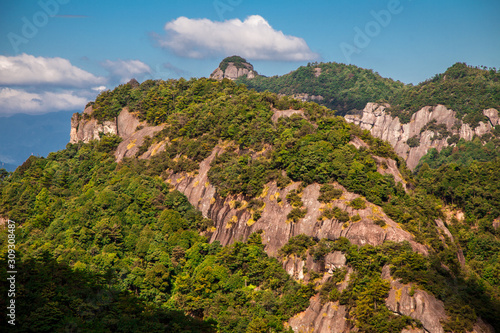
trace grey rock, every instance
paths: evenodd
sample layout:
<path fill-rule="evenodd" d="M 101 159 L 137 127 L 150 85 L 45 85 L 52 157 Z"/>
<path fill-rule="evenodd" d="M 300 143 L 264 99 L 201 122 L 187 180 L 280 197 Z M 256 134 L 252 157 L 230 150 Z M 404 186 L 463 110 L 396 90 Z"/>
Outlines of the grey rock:
<path fill-rule="evenodd" d="M 245 76 L 250 79 L 255 77 L 258 74 L 254 70 L 252 65 L 248 63 L 243 63 L 244 68 L 238 67 L 232 62 L 229 62 L 226 69 L 223 72 L 219 67 L 215 69 L 209 77 L 213 79 L 220 80 L 226 78 L 234 80 L 240 77 Z"/>
<path fill-rule="evenodd" d="M 337 303 L 339 302 L 328 302 L 322 305 L 318 294 L 311 298 L 309 307 L 304 311 L 291 318 L 288 322 L 289 326 L 297 333 L 307 333 L 311 332 L 318 333 L 335 333 L 352 332 L 346 318 L 347 312 L 346 307 Z"/>
<path fill-rule="evenodd" d="M 306 216 L 296 223 L 287 221 L 287 215 L 293 209 L 286 201 L 286 196 L 291 190 L 299 188 L 300 183 L 293 183 L 280 190 L 274 182 L 266 184 L 264 192 L 260 198 L 265 204 L 259 221 L 253 221 L 251 212 L 244 208 L 236 208 L 230 203 L 238 200 L 243 202 L 244 198 L 240 196 L 229 196 L 223 199 L 217 195 L 214 186 L 210 184 L 207 174 L 211 163 L 217 154 L 224 150 L 220 147 L 216 147 L 212 154 L 200 164 L 200 168 L 197 174 L 191 175 L 184 173 L 169 175 L 168 182 L 187 196 L 188 200 L 202 212 L 204 216 L 213 220 L 215 225 L 210 241 L 220 241 L 223 246 L 241 240 L 246 240 L 250 234 L 259 230 L 263 231 L 262 236 L 267 252 L 271 255 L 276 255 L 278 251 L 291 237 L 301 234 L 313 236 L 319 239 L 326 238 L 334 240 L 340 237 L 347 237 L 353 244 L 360 245 L 368 244 L 379 245 L 388 240 L 397 242 L 408 241 L 416 252 L 427 254 L 427 248 L 423 245 L 416 242 L 411 234 L 403 230 L 383 212 L 382 208 L 367 202 L 367 208 L 360 210 L 355 210 L 349 206 L 348 202 L 360 196 L 345 190 L 341 185 L 335 183 L 336 187 L 342 189 L 344 193 L 341 198 L 332 202 L 332 207 L 336 206 L 348 212 L 350 216 L 359 215 L 362 220 L 355 222 L 344 223 L 334 219 L 319 219 L 323 209 L 327 206 L 317 200 L 319 196 L 319 184 L 312 184 L 304 188 L 302 194 L 302 200 L 307 211 Z M 387 224 L 383 228 L 373 223 L 375 219 L 382 219 Z"/>
<path fill-rule="evenodd" d="M 382 105 L 374 103 L 368 103 L 363 111 L 362 115 L 345 115 L 346 121 L 359 125 L 363 129 L 369 130 L 374 136 L 389 142 L 394 148 L 396 153 L 405 160 L 409 168 L 413 170 L 417 165 L 421 157 L 425 155 L 430 148 L 435 148 L 439 151 L 449 145 L 447 141 L 449 136 L 439 139 L 433 139 L 436 133 L 429 130 L 423 130 L 428 123 L 435 120 L 437 124 L 445 124 L 447 131 L 454 135 L 459 135 L 459 137 L 469 141 L 476 135 L 481 136 L 491 131 L 493 127 L 499 123 L 498 111 L 494 109 L 483 110 L 483 114 L 488 117 L 490 121 L 486 123 L 480 122 L 478 126 L 473 129 L 467 124 L 456 118 L 456 112 L 442 105 L 438 105 L 434 107 L 428 106 L 424 107 L 412 115 L 410 122 L 406 124 L 401 124 L 398 117 L 392 117 L 389 113 L 384 110 L 390 106 L 387 104 Z M 406 143 L 408 139 L 416 136 L 420 141 L 419 147 L 411 147 Z"/>

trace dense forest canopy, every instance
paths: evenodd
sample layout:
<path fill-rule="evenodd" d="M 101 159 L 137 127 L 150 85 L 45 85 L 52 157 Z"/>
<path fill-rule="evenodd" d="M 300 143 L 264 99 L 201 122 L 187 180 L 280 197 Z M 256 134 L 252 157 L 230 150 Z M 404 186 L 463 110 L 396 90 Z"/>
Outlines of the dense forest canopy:
<path fill-rule="evenodd" d="M 348 321 L 364 332 L 399 332 L 404 327 L 422 325 L 418 321 L 391 313 L 384 304 L 389 284 L 379 276 L 386 264 L 394 276 L 432 294 L 444 302 L 449 319 L 443 326 L 449 332 L 469 332 L 478 315 L 500 330 L 500 297 L 499 230 L 493 225 L 500 215 L 499 158 L 487 162 L 469 161 L 459 166 L 445 159 L 438 165 L 423 164 L 416 175 L 411 174 L 389 144 L 350 124 L 326 107 L 269 92 L 257 92 L 229 80 L 181 79 L 126 84 L 100 94 L 93 103 L 93 117 L 100 121 L 114 119 L 124 107 L 152 125 L 165 124 L 164 129 L 145 141 L 138 155 L 160 141 L 167 142 L 165 150 L 147 160 L 128 158 L 117 164 L 113 153 L 122 138 L 107 135 L 89 143 L 68 144 L 66 149 L 43 158 L 32 156 L 13 173 L 0 173 L 0 214 L 18 222 L 19 299 L 19 331 L 60 332 L 78 328 L 84 330 L 133 332 L 143 327 L 152 332 L 287 332 L 286 320 L 308 307 L 310 296 L 319 292 L 323 301 L 337 301 L 348 307 Z M 381 207 L 385 213 L 429 249 L 429 256 L 417 255 L 408 244 L 383 243 L 380 247 L 351 245 L 347 240 L 314 239 L 306 235 L 292 239 L 281 249 L 279 258 L 267 257 L 260 233 L 254 233 L 245 241 L 226 246 L 207 242 L 215 224 L 194 208 L 183 195 L 165 182 L 171 173 L 197 172 L 199 165 L 219 144 L 226 148 L 212 162 L 208 175 L 220 198 L 238 194 L 257 207 L 252 218 L 259 220 L 259 196 L 267 182 L 275 182 L 281 189 L 292 181 L 321 184 L 320 202 L 330 202 L 341 195 L 331 184 L 336 182 L 365 198 L 349 202 L 352 207 L 362 208 L 366 200 Z M 345 291 L 339 292 L 338 284 L 345 279 L 345 272 L 339 270 L 325 282 L 319 273 L 307 283 L 293 280 L 283 269 L 280 260 L 291 255 L 311 255 L 317 261 L 332 251 L 342 251 L 354 272 Z M 379 173 L 380 158 L 395 159 L 407 186 L 395 181 L 392 175 Z M 300 223 L 302 216 L 300 192 L 289 193 L 286 199 L 293 207 L 288 223 Z M 1 265 L 6 266 L 6 228 L 0 230 Z M 436 220 L 447 221 L 454 240 L 439 233 Z M 332 210 L 323 212 L 340 221 L 351 219 L 342 210 Z M 299 114 L 272 120 L 278 110 L 297 110 Z M 303 69 L 309 71 L 320 65 L 326 73 L 337 65 L 314 64 Z M 386 85 L 399 90 L 400 83 L 380 80 L 380 90 Z M 465 219 L 447 218 L 449 211 L 465 213 Z M 463 252 L 466 264 L 463 268 L 457 257 L 459 251 Z M 357 150 L 352 140 L 361 140 L 366 144 Z M 1 271 L 2 288 L 6 287 L 6 273 Z M 359 70 L 359 76 L 377 75 Z M 5 299 L 0 297 L 0 306 L 6 306 Z"/>
<path fill-rule="evenodd" d="M 268 90 L 276 93 L 289 95 L 300 94 L 307 94 L 311 96 L 320 96 L 324 98 L 319 103 L 338 111 L 340 116 L 353 109 L 362 110 L 368 102 L 387 101 L 396 93 L 404 87 L 404 83 L 381 77 L 378 73 L 352 65 L 348 65 L 336 63 L 311 63 L 306 66 L 302 66 L 288 74 L 270 77 L 258 76 L 252 79 L 244 77 L 238 78 L 237 82 L 241 82 L 258 91 Z"/>
<path fill-rule="evenodd" d="M 464 63 L 456 63 L 445 71 L 444 73 L 435 75 L 434 77 L 415 86 L 411 85 L 407 86 L 392 97 L 390 101 L 392 108 L 392 114 L 399 117 L 403 123 L 408 122 L 412 114 L 427 105 L 434 106 L 438 104 L 442 104 L 451 109 L 457 112 L 457 117 L 465 122 L 476 127 L 479 121 L 487 121 L 483 115 L 482 111 L 486 109 L 493 108 L 500 110 L 500 71 L 494 69 L 480 68 L 469 66 Z"/>
<path fill-rule="evenodd" d="M 368 102 L 379 102 L 388 103 L 392 106 L 391 111 L 392 115 L 399 117 L 402 123 L 410 122 L 411 115 L 423 107 L 441 104 L 457 112 L 457 117 L 474 127 L 485 118 L 482 113 L 483 109 L 493 108 L 500 109 L 500 71 L 493 68 L 481 68 L 469 66 L 464 63 L 456 63 L 444 72 L 417 85 L 406 85 L 398 81 L 381 77 L 378 73 L 352 65 L 333 63 L 311 63 L 306 66 L 302 66 L 286 75 L 269 77 L 259 76 L 252 79 L 242 77 L 236 80 L 258 91 L 268 90 L 276 93 L 290 95 L 307 94 L 311 96 L 323 96 L 322 100 L 314 100 L 319 103 L 336 110 L 342 115 L 349 111 L 362 110 Z"/>

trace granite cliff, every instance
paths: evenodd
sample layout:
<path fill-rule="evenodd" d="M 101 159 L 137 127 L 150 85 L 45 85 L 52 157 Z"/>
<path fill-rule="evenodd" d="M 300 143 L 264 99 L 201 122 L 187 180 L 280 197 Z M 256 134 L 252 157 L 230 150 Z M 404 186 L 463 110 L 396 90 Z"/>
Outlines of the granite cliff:
<path fill-rule="evenodd" d="M 394 148 L 396 153 L 405 160 L 409 168 L 413 170 L 417 165 L 421 157 L 425 155 L 430 148 L 435 148 L 439 151 L 453 143 L 449 143 L 449 138 L 472 140 L 474 136 L 482 136 L 490 132 L 495 126 L 500 124 L 499 116 L 497 109 L 487 109 L 482 112 L 490 120 L 486 122 L 479 122 L 478 126 L 474 128 L 456 117 L 456 112 L 441 105 L 424 107 L 412 115 L 410 122 L 402 125 L 398 117 L 393 117 L 385 110 L 391 106 L 387 104 L 368 103 L 364 109 L 361 115 L 345 115 L 346 121 L 359 125 L 363 129 L 369 130 L 373 136 L 377 137 L 389 142 Z"/>
<path fill-rule="evenodd" d="M 219 67 L 214 70 L 210 76 L 211 79 L 221 80 L 227 78 L 232 80 L 236 80 L 237 78 L 244 77 L 251 79 L 258 75 L 251 64 L 244 59 L 240 57 L 236 56 L 232 56 L 224 59 L 220 64 Z"/>
<path fill-rule="evenodd" d="M 257 199 L 263 204 L 259 207 L 249 207 L 248 199 L 240 195 L 221 197 L 208 178 L 208 172 L 214 159 L 228 147 L 221 141 L 201 163 L 197 172 L 166 173 L 165 181 L 184 194 L 193 205 L 214 222 L 214 226 L 206 232 L 211 242 L 218 241 L 223 245 L 245 240 L 254 232 L 260 232 L 267 253 L 277 257 L 279 249 L 292 237 L 303 234 L 319 239 L 326 238 L 332 240 L 345 237 L 354 245 L 380 245 L 386 241 L 409 242 L 413 250 L 427 256 L 430 248 L 415 241 L 414 237 L 386 215 L 380 207 L 366 201 L 357 194 L 348 191 L 337 182 L 332 185 L 342 192 L 342 196 L 328 203 L 319 202 L 320 185 L 315 183 L 302 187 L 300 183 L 294 182 L 280 189 L 275 182 L 267 183 L 262 194 Z M 100 133 L 119 135 L 123 139 L 115 153 L 116 160 L 120 161 L 125 157 L 136 156 L 143 142 L 160 130 L 164 126 L 148 126 L 126 108 L 113 120 L 100 123 L 92 117 L 92 108 L 88 107 L 83 115 L 75 114 L 72 119 L 71 142 L 88 141 L 100 138 Z M 398 119 L 393 119 L 383 110 L 387 107 L 369 103 L 358 123 L 365 129 L 372 119 L 372 133 L 385 139 L 392 135 L 400 143 L 406 138 L 419 134 L 422 142 L 434 142 L 429 138 L 434 134 L 431 130 L 419 131 L 434 119 L 437 124 L 445 124 L 447 129 L 453 130 L 456 120 L 452 111 L 442 107 L 421 109 L 409 124 L 401 125 Z M 404 285 L 390 276 L 388 269 L 383 269 L 382 278 L 390 282 L 391 288 L 385 305 L 394 313 L 407 315 L 420 321 L 424 327 L 418 330 L 405 330 L 402 332 L 444 332 L 441 322 L 447 318 L 443 303 L 430 294 L 422 290 L 412 291 L 412 285 Z M 318 294 L 311 298 L 309 307 L 289 320 L 288 325 L 296 332 L 348 332 L 357 330 L 346 320 L 347 308 L 337 302 L 322 303 Z M 345 256 L 339 251 L 326 256 L 324 261 L 316 262 L 309 254 L 305 258 L 289 257 L 282 258 L 283 265 L 287 272 L 297 280 L 308 281 L 312 278 L 306 271 L 321 274 L 321 282 L 325 282 L 335 269 L 345 268 L 348 273 L 342 288 L 346 287 L 353 269 L 347 265 Z M 481 135 L 498 123 L 498 111 L 486 109 L 485 114 L 490 118 L 490 124 L 481 124 L 474 131 L 464 123 L 457 132 L 462 137 L 471 139 L 474 134 Z M 287 216 L 293 208 L 285 198 L 293 190 L 299 191 L 303 205 L 307 210 L 306 216 L 295 222 L 287 220 Z M 404 179 L 399 172 L 394 160 L 377 157 L 375 162 L 386 167 L 377 169 L 393 174 L 396 181 L 404 183 Z M 169 143 L 167 139 L 152 145 L 137 157 L 144 159 L 163 151 Z M 322 216 L 323 211 L 336 207 L 348 213 L 348 222 Z M 300 110 L 275 110 L 274 123 L 281 117 L 289 117 L 295 114 L 303 116 Z M 483 333 L 495 332 L 479 319 L 472 332 Z M 348 203 L 359 197 L 367 203 L 365 208 L 355 209 Z M 359 138 L 355 137 L 350 143 L 357 148 L 368 146 Z M 449 231 L 441 221 L 435 221 L 443 235 L 449 235 Z M 257 209 L 261 218 L 253 220 Z M 382 226 L 374 221 L 383 221 Z M 418 156 L 415 150 L 411 156 Z"/>

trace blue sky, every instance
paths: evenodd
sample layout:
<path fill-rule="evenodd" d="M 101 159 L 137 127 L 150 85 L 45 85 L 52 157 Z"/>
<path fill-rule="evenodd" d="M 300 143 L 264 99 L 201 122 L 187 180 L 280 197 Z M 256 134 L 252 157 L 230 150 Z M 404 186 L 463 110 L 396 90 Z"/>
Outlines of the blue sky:
<path fill-rule="evenodd" d="M 0 0 L 0 116 L 22 113 L 36 114 L 66 110 L 79 110 L 102 89 L 110 89 L 134 76 L 140 81 L 149 78 L 207 77 L 225 56 L 237 54 L 247 58 L 262 75 L 284 74 L 311 61 L 349 63 L 376 71 L 383 76 L 415 84 L 433 76 L 459 61 L 471 65 L 500 66 L 500 2 L 496 0 L 445 0 L 441 1 L 413 0 L 262 1 L 236 0 L 156 1 L 123 1 L 68 0 L 12 1 Z"/>

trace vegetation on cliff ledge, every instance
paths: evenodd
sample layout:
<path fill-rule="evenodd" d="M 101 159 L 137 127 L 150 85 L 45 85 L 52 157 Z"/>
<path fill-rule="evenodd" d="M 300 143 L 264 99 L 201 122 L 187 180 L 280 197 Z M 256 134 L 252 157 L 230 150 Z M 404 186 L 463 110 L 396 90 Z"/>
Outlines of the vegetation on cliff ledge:
<path fill-rule="evenodd" d="M 246 84 L 250 88 L 260 91 L 268 90 L 279 94 L 294 95 L 307 94 L 311 96 L 321 96 L 322 99 L 315 99 L 316 102 L 338 111 L 340 116 L 353 109 L 362 110 L 368 102 L 386 101 L 403 88 L 404 84 L 398 81 L 381 77 L 378 73 L 349 64 L 331 63 L 310 63 L 306 66 L 302 66 L 288 74 L 270 77 L 258 76 L 252 79 L 244 77 L 239 78 L 237 82 Z"/>
<path fill-rule="evenodd" d="M 500 110 L 500 71 L 493 69 L 480 68 L 469 66 L 464 63 L 456 63 L 443 73 L 435 75 L 434 77 L 415 86 L 409 85 L 394 95 L 390 102 L 392 107 L 391 111 L 393 116 L 398 116 L 403 123 L 409 122 L 412 114 L 416 112 L 424 106 L 441 104 L 457 112 L 457 117 L 465 122 L 475 127 L 479 121 L 487 121 L 482 111 L 486 109 L 493 108 Z"/>
<path fill-rule="evenodd" d="M 152 332 L 289 332 L 284 322 L 308 306 L 309 298 L 322 286 L 295 282 L 283 269 L 279 260 L 267 256 L 259 234 L 253 233 L 245 243 L 239 242 L 225 247 L 207 240 L 214 226 L 212 221 L 203 217 L 180 192 L 174 191 L 164 181 L 171 172 L 197 172 L 200 163 L 218 147 L 219 151 L 207 174 L 219 197 L 235 194 L 243 195 L 256 208 L 254 219 L 258 220 L 262 203 L 257 199 L 267 182 L 274 181 L 282 188 L 292 181 L 321 184 L 321 202 L 343 195 L 329 184 L 336 182 L 382 208 L 384 212 L 429 249 L 429 257 L 417 255 L 406 245 L 385 244 L 378 248 L 353 246 L 343 241 L 300 239 L 298 244 L 287 244 L 280 253 L 312 251 L 317 260 L 330 251 L 339 250 L 345 253 L 350 266 L 356 270 L 346 291 L 338 294 L 329 285 L 328 295 L 349 307 L 349 321 L 365 332 L 387 332 L 389 323 L 398 328 L 419 324 L 406 317 L 395 317 L 384 304 L 389 285 L 379 275 L 384 264 L 392 265 L 394 276 L 416 284 L 445 302 L 451 320 L 444 326 L 448 331 L 465 332 L 479 315 L 497 328 L 500 273 L 498 262 L 499 234 L 493 223 L 499 209 L 500 193 L 490 179 L 496 179 L 497 162 L 473 163 L 462 169 L 449 164 L 435 170 L 424 166 L 414 179 L 389 145 L 339 117 L 326 107 L 267 92 L 259 93 L 229 80 L 182 79 L 163 81 L 146 81 L 139 85 L 126 84 L 100 94 L 93 104 L 94 113 L 90 116 L 102 121 L 113 119 L 124 106 L 151 125 L 165 124 L 164 129 L 146 141 L 140 151 L 145 153 L 152 144 L 165 142 L 165 150 L 147 160 L 128 158 L 116 164 L 113 153 L 121 139 L 115 136 L 104 136 L 98 141 L 68 145 L 66 149 L 43 158 L 32 156 L 12 174 L 3 174 L 0 180 L 0 217 L 6 216 L 18 223 L 16 234 L 19 270 L 19 324 L 18 329 L 52 332 L 78 329 L 94 331 L 137 331 L 139 327 Z M 404 186 L 383 170 L 387 167 L 382 161 L 387 158 L 395 159 L 408 187 Z M 300 224 L 302 200 L 297 192 L 286 198 L 298 211 L 291 219 Z M 466 219 L 446 219 L 445 203 L 465 211 Z M 0 232 L 1 265 L 6 266 L 7 232 L 4 227 Z M 437 220 L 448 221 L 455 242 L 435 225 Z M 324 211 L 332 218 L 344 219 L 346 211 Z M 458 250 L 463 250 L 467 267 L 463 269 L 457 257 Z M 362 209 L 367 203 L 361 199 L 349 202 L 352 207 Z M 290 117 L 275 117 L 282 110 L 298 111 Z M 6 287 L 6 272 L 0 273 L 2 289 Z M 6 307 L 6 299 L 0 298 L 0 305 Z"/>

